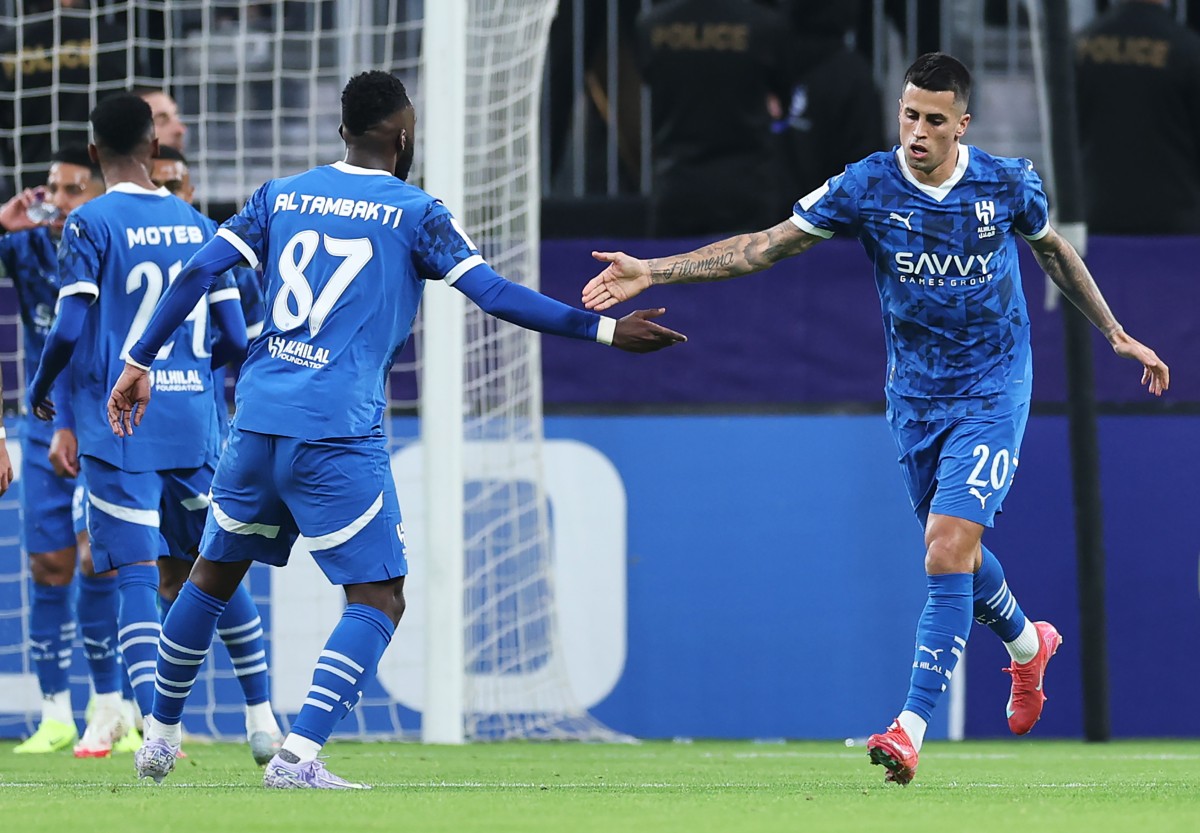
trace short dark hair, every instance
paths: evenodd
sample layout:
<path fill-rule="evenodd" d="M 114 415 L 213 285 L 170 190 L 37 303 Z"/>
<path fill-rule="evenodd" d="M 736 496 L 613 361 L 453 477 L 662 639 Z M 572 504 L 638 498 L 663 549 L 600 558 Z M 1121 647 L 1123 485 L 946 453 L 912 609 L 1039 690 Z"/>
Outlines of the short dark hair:
<path fill-rule="evenodd" d="M 160 144 L 158 150 L 157 159 L 182 162 L 186 167 L 188 164 L 188 160 L 182 152 L 171 146 Z"/>
<path fill-rule="evenodd" d="M 952 56 L 939 52 L 933 52 L 920 55 L 907 70 L 904 79 L 904 86 L 911 84 L 920 89 L 937 92 L 944 91 L 952 91 L 956 102 L 961 102 L 964 107 L 969 103 L 972 85 L 971 74 L 964 64 Z"/>
<path fill-rule="evenodd" d="M 90 119 L 95 143 L 117 156 L 130 155 L 145 140 L 154 136 L 153 116 L 150 106 L 137 95 L 121 93 L 102 100 L 91 112 Z"/>
<path fill-rule="evenodd" d="M 388 72 L 373 70 L 352 77 L 343 89 L 341 99 L 341 116 L 343 128 L 353 135 L 362 135 L 394 113 L 412 106 L 403 83 Z"/>
<path fill-rule="evenodd" d="M 73 165 L 89 169 L 93 176 L 99 178 L 101 174 L 99 165 L 91 160 L 86 145 L 79 143 L 71 143 L 63 146 L 53 153 L 50 160 L 51 164 L 60 163 Z"/>

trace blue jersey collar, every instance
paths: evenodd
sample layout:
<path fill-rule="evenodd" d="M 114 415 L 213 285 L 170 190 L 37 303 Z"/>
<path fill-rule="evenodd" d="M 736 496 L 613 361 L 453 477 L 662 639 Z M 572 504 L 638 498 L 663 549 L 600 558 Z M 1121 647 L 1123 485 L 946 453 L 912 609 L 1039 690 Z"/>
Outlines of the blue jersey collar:
<path fill-rule="evenodd" d="M 941 203 L 963 177 L 969 164 L 970 148 L 964 144 L 960 144 L 958 157 L 955 168 L 950 177 L 939 186 L 932 186 L 919 182 L 912 173 L 908 166 L 903 154 L 902 148 L 896 147 L 895 154 L 898 165 L 902 174 L 906 180 L 919 190 Z"/>

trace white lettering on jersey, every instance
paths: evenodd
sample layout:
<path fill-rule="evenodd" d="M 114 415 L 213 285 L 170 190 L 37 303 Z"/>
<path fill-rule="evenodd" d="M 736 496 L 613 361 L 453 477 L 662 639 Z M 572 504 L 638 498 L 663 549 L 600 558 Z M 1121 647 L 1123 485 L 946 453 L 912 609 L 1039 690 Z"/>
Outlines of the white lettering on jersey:
<path fill-rule="evenodd" d="M 918 253 L 901 251 L 894 254 L 895 263 L 901 275 L 928 275 L 944 277 L 955 273 L 961 277 L 987 272 L 990 261 L 996 253 L 991 251 L 985 255 L 969 255 L 965 259 L 960 255 L 939 255 L 935 253 L 924 252 Z"/>
<path fill-rule="evenodd" d="M 157 393 L 168 392 L 186 392 L 191 393 L 202 392 L 206 389 L 197 369 L 151 369 L 150 374 L 150 381 L 152 389 Z"/>
<path fill-rule="evenodd" d="M 288 339 L 278 336 L 270 336 L 267 345 L 269 354 L 273 357 L 303 367 L 318 369 L 324 368 L 329 362 L 331 354 L 327 348 L 316 347 L 310 343 Z"/>
<path fill-rule="evenodd" d="M 397 228 L 403 212 L 401 208 L 376 202 L 320 195 L 300 194 L 289 192 L 276 195 L 272 213 L 291 211 L 311 215 L 335 215 L 352 219 L 374 222 L 393 228 Z"/>
<path fill-rule="evenodd" d="M 193 225 L 174 225 L 172 226 L 149 226 L 127 228 L 127 245 L 131 249 L 138 245 L 165 246 L 192 244 L 198 245 L 205 242 L 205 237 L 201 228 Z"/>

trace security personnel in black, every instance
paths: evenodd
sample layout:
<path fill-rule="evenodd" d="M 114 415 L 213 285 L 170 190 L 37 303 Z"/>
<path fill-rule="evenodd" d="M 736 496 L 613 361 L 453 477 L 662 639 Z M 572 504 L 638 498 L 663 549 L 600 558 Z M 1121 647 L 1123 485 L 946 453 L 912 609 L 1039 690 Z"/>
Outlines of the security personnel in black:
<path fill-rule="evenodd" d="M 869 61 L 847 45 L 847 34 L 858 21 L 860 4 L 857 0 L 795 0 L 791 4 L 791 44 L 793 84 L 780 125 L 789 186 L 779 207 L 786 217 L 796 199 L 821 186 L 830 177 L 842 171 L 846 165 L 885 148 L 882 104 Z"/>
<path fill-rule="evenodd" d="M 1172 18 L 1165 0 L 1124 0 L 1083 30 L 1076 40 L 1077 94 L 1089 230 L 1097 234 L 1200 234 L 1200 36 Z"/>
<path fill-rule="evenodd" d="M 21 182 L 0 181 L 0 198 L 5 200 L 15 192 L 44 183 L 53 150 L 63 145 L 89 141 L 88 116 L 94 103 L 86 90 L 91 81 L 110 82 L 108 90 L 122 88 L 126 70 L 126 51 L 119 46 L 103 49 L 104 44 L 119 44 L 124 32 L 118 24 L 101 15 L 94 26 L 85 0 L 27 0 L 22 4 L 27 20 L 19 27 L 0 33 L 0 137 L 0 165 L 9 168 L 20 162 Z M 58 131 L 53 129 L 54 99 L 57 98 Z"/>
<path fill-rule="evenodd" d="M 762 227 L 774 223 L 778 210 L 776 158 L 772 122 L 790 93 L 786 65 L 786 27 L 773 11 L 746 0 L 669 0 L 653 7 L 639 19 L 637 51 L 640 68 L 651 92 L 653 183 L 651 198 L 651 233 L 658 237 L 709 235 Z"/>

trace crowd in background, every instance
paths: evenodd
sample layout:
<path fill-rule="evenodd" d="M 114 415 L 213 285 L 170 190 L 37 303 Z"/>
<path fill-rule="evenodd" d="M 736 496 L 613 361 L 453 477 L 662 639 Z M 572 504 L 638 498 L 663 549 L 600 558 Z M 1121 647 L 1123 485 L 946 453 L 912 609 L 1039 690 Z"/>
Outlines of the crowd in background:
<path fill-rule="evenodd" d="M 878 5 L 857 0 L 682 0 L 587 2 L 561 1 L 551 32 L 544 111 L 545 192 L 555 206 L 542 214 L 546 236 L 612 235 L 699 236 L 763 227 L 787 216 L 794 201 L 858 158 L 893 145 L 895 89 L 880 89 L 870 57 L 881 28 L 873 18 Z M 1099 13 L 1077 37 L 1078 106 L 1089 223 L 1097 234 L 1200 234 L 1200 36 L 1178 20 L 1168 0 L 1080 0 L 1071 4 Z M 0 165 L 11 166 L 19 154 L 24 176 L 0 183 L 0 199 L 44 180 L 48 161 L 56 146 L 86 139 L 87 94 L 77 91 L 92 80 L 120 89 L 133 61 L 139 74 L 155 78 L 164 60 L 152 50 L 108 50 L 128 35 L 128 20 L 103 14 L 94 28 L 85 15 L 89 0 L 28 0 L 25 14 L 63 8 L 60 20 L 29 23 L 21 32 L 0 32 Z M 946 0 L 916 2 L 885 0 L 886 25 L 919 51 L 938 49 Z M 336 10 L 331 3 L 250 5 L 248 29 L 336 25 Z M 608 132 L 615 132 L 618 156 L 614 182 L 593 182 L 604 166 L 572 171 L 570 142 L 583 140 L 587 156 L 603 155 Z M 640 96 L 642 86 L 650 92 L 648 171 L 643 171 Z M 1012 3 L 985 0 L 982 13 L 989 24 L 1007 25 Z M 53 62 L 33 58 L 58 48 L 58 96 L 23 92 L 51 86 Z M 240 25 L 224 7 L 207 23 L 212 33 Z M 588 81 L 581 91 L 569 68 L 581 61 Z M 572 176 L 584 185 L 567 194 L 560 184 Z M 608 44 L 609 15 L 615 19 L 617 44 Z M 985 120 L 1022 117 L 992 110 Z M 199 105 L 194 96 L 179 98 L 185 110 Z M 68 126 L 51 135 L 52 116 Z M 601 102 L 619 99 L 621 105 L 605 110 Z M 604 63 L 610 59 L 619 63 L 615 74 Z"/>

